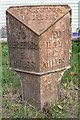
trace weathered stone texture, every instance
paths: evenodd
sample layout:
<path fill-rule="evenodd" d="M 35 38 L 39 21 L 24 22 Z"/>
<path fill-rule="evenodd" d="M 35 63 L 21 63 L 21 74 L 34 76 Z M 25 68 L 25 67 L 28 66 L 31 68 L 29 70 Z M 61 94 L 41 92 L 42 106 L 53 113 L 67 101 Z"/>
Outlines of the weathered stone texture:
<path fill-rule="evenodd" d="M 64 71 L 70 67 L 71 55 L 70 56 L 71 46 L 71 9 L 66 5 L 54 5 L 46 6 L 48 5 L 42 6 L 23 6 L 11 7 L 7 10 L 6 15 L 7 13 L 7 34 L 8 40 L 9 54 L 10 68 L 17 72 L 21 78 L 22 87 L 23 99 L 23 100 L 28 102 L 32 105 L 37 108 L 42 109 L 46 103 L 50 103 L 53 101 L 57 100 L 58 96 L 58 85 Z"/>

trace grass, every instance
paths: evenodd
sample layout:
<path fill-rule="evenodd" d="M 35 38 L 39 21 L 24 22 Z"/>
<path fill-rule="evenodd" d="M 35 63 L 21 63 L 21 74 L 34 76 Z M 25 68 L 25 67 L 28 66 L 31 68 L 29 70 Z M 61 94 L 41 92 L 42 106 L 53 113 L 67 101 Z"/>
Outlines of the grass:
<path fill-rule="evenodd" d="M 78 112 L 79 114 L 78 109 L 79 105 L 78 104 L 78 81 L 80 78 L 79 74 L 78 73 L 79 67 L 78 58 L 79 48 L 80 46 L 78 42 L 73 42 L 72 49 L 72 67 L 68 70 L 67 70 L 62 78 L 60 86 L 60 93 L 59 100 L 55 102 L 55 104 L 52 103 L 52 104 L 49 111 L 45 113 L 31 107 L 26 103 L 23 103 L 20 99 L 20 79 L 14 71 L 9 70 L 8 53 L 8 47 L 6 43 L 2 44 L 2 88 L 3 88 L 2 92 L 3 97 L 2 108 L 3 118 L 47 118 L 51 117 L 56 118 L 60 118 L 79 117 Z"/>

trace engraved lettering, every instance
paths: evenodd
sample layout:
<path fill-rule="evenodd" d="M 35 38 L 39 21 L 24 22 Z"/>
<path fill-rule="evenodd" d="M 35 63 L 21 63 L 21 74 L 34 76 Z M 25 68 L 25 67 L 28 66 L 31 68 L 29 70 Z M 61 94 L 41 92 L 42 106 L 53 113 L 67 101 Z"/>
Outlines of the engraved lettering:
<path fill-rule="evenodd" d="M 22 38 L 25 39 L 26 37 L 26 36 L 25 32 L 22 32 Z"/>
<path fill-rule="evenodd" d="M 48 63 L 44 61 L 43 62 L 43 67 L 46 68 L 48 67 Z"/>
<path fill-rule="evenodd" d="M 48 41 L 47 40 L 46 45 L 48 49 L 51 48 L 51 43 L 52 42 Z"/>
<path fill-rule="evenodd" d="M 60 59 L 59 58 L 55 58 L 55 59 L 44 61 L 42 63 L 43 68 L 50 68 L 56 66 L 54 65 L 58 65 L 61 64 L 65 62 L 65 59 L 64 58 Z"/>
<path fill-rule="evenodd" d="M 32 49 L 36 50 L 39 49 L 38 43 L 32 42 L 10 42 L 9 45 L 10 43 L 10 48 L 14 48 L 18 49 L 16 48 L 21 49 L 27 49 L 25 48 L 30 49 L 34 50 Z"/>
<path fill-rule="evenodd" d="M 17 67 L 22 68 L 22 67 L 26 69 L 27 67 L 28 70 L 33 69 L 35 69 L 35 62 L 33 61 L 27 60 L 26 62 L 23 60 L 14 60 L 12 63 Z"/>
<path fill-rule="evenodd" d="M 61 34 L 61 31 L 52 31 L 54 38 L 54 39 L 59 38 L 60 38 Z"/>
<path fill-rule="evenodd" d="M 61 13 L 64 13 L 65 9 L 63 7 L 63 11 L 60 7 L 57 8 L 58 10 L 57 9 L 56 11 L 56 6 L 52 7 L 54 6 L 50 7 L 40 7 L 42 8 L 36 7 L 36 9 L 31 8 L 33 9 L 29 8 L 31 9 L 28 8 L 27 13 L 27 17 L 26 15 L 28 21 L 29 20 L 31 19 L 32 20 L 51 20 L 56 19 L 57 16 L 58 18 Z M 42 13 L 43 13 L 43 14 L 42 15 Z M 59 15 L 59 13 L 60 13 L 60 14 Z M 22 15 L 22 17 L 23 17 L 23 16 Z"/>

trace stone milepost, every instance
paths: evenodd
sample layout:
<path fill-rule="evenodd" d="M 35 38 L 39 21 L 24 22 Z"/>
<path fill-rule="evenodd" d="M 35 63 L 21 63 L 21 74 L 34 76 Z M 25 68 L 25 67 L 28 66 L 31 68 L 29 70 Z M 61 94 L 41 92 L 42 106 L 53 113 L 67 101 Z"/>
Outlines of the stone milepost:
<path fill-rule="evenodd" d="M 26 101 L 33 106 L 37 108 L 42 110 L 45 106 L 46 104 L 50 104 L 52 102 L 56 102 L 54 101 L 58 99 L 59 90 L 58 92 L 58 87 L 60 83 L 59 81 L 60 81 L 64 72 L 70 67 L 71 57 L 70 50 L 71 52 L 71 10 L 69 6 L 67 5 L 41 5 L 43 6 L 37 5 L 39 6 L 17 6 L 8 8 L 6 12 L 7 30 L 8 43 L 9 51 L 9 56 L 10 68 L 17 72 L 17 74 L 21 77 L 22 87 L 22 96 L 24 101 Z"/>

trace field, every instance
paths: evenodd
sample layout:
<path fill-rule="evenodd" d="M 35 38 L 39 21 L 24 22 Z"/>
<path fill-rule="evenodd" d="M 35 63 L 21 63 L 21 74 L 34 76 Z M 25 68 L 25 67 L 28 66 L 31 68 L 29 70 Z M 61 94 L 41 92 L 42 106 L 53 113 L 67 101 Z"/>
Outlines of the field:
<path fill-rule="evenodd" d="M 80 75 L 78 74 L 79 72 L 79 68 L 78 55 L 80 47 L 79 42 L 74 41 L 72 44 L 72 55 L 71 68 L 69 69 L 65 72 L 63 77 L 61 81 L 60 88 L 60 94 L 59 99 L 54 105 L 53 102 L 51 106 L 48 111 L 47 109 L 45 112 L 38 111 L 38 110 L 33 108 L 26 103 L 22 102 L 21 99 L 21 92 L 20 83 L 20 79 L 14 71 L 9 70 L 8 52 L 8 47 L 6 43 L 2 44 L 2 89 L 2 94 L 3 98 L 2 99 L 2 114 L 3 118 L 75 118 L 80 117 L 79 114 L 79 103 L 78 99 L 79 83 Z"/>

